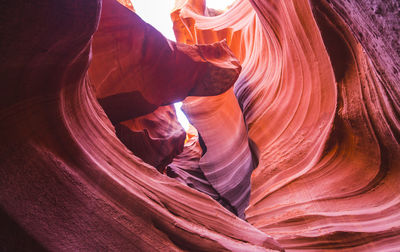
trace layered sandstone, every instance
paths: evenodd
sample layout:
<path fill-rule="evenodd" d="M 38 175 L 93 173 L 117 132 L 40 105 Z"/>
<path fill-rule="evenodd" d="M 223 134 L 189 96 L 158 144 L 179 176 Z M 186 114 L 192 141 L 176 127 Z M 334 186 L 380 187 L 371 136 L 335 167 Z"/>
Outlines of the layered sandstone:
<path fill-rule="evenodd" d="M 2 46 L 1 79 L 1 164 L 0 193 L 2 228 L 2 250 L 22 250 L 43 249 L 58 251 L 84 250 L 89 251 L 103 250 L 126 251 L 138 250 L 157 251 L 188 249 L 203 250 L 210 248 L 221 250 L 249 250 L 262 251 L 269 247 L 278 248 L 270 237 L 232 214 L 209 197 L 162 174 L 131 153 L 116 136 L 112 124 L 153 110 L 148 104 L 163 104 L 184 98 L 192 90 L 205 94 L 202 84 L 212 84 L 215 77 L 225 73 L 237 73 L 238 65 L 232 66 L 229 61 L 209 63 L 217 58 L 207 52 L 218 50 L 220 56 L 230 56 L 221 43 L 211 47 L 181 45 L 191 57 L 181 54 L 185 61 L 162 62 L 149 62 L 152 66 L 172 68 L 175 73 L 185 65 L 199 78 L 184 84 L 194 84 L 174 97 L 169 97 L 158 89 L 162 83 L 154 82 L 154 69 L 141 73 L 142 78 L 150 81 L 148 93 L 140 91 L 148 102 L 132 107 L 138 111 L 125 110 L 113 117 L 115 111 L 111 109 L 102 109 L 97 100 L 99 89 L 95 78 L 89 80 L 87 72 L 89 66 L 92 37 L 99 24 L 100 12 L 107 13 L 108 8 L 120 11 L 121 19 L 128 18 L 141 22 L 137 15 L 126 9 L 120 9 L 113 0 L 63 1 L 49 1 L 34 4 L 29 1 L 15 1 L 2 5 L 1 15 L 5 23 L 1 28 Z M 146 25 L 150 33 L 149 40 L 144 41 L 143 37 L 131 35 L 135 42 L 153 48 L 150 53 L 167 56 L 172 52 L 181 52 L 174 44 L 167 41 L 152 28 Z M 136 89 L 118 85 L 115 92 L 105 93 L 113 95 L 122 90 L 131 91 Z M 115 53 L 121 64 L 126 52 L 120 51 Z M 208 55 L 199 59 L 196 55 L 201 51 Z M 116 39 L 126 33 L 116 31 Z M 104 53 L 108 53 L 109 44 L 105 43 Z M 198 75 L 198 68 L 204 71 L 204 76 Z M 120 106 L 119 101 L 110 106 Z M 166 47 L 157 47 L 160 43 Z M 112 65 L 112 61 L 103 63 Z"/>
<path fill-rule="evenodd" d="M 381 27 L 395 31 L 400 29 L 393 16 L 398 7 L 396 2 L 374 3 L 373 9 L 381 9 L 381 13 L 386 13 L 388 20 L 371 15 L 360 2 L 326 1 L 255 1 L 237 1 L 227 12 L 211 18 L 203 5 L 196 1 L 177 4 L 176 11 L 172 15 L 177 38 L 184 43 L 211 43 L 224 39 L 242 64 L 242 71 L 234 86 L 234 91 L 244 116 L 249 136 L 256 144 L 260 153 L 260 163 L 252 175 L 251 186 L 251 200 L 246 212 L 247 220 L 261 230 L 272 235 L 287 249 L 313 249 L 393 249 L 399 245 L 398 191 L 398 173 L 400 150 L 398 143 L 399 121 L 399 95 L 397 69 L 400 55 L 395 53 L 398 37 Z M 379 42 L 386 38 L 392 41 L 392 46 Z M 195 121 L 197 115 L 188 113 L 190 120 Z M 191 107 L 191 100 L 187 100 L 186 107 Z M 372 41 L 365 40 L 374 33 Z M 232 110 L 227 106 L 219 109 Z M 339 14 L 346 16 L 344 21 Z M 211 112 L 208 118 L 213 119 Z"/>
<path fill-rule="evenodd" d="M 0 49 L 0 138 L 0 249 L 7 251 L 35 250 L 68 251 L 74 250 L 151 251 L 210 250 L 214 251 L 317 250 L 396 251 L 400 246 L 399 178 L 400 155 L 399 20 L 399 3 L 395 1 L 292 0 L 284 1 L 239 0 L 224 13 L 207 9 L 204 1 L 177 1 L 172 15 L 177 42 L 170 41 L 136 15 L 130 2 L 125 0 L 45 0 L 39 2 L 18 0 L 1 4 Z M 198 131 L 185 133 L 176 120 L 175 112 L 170 104 L 185 98 L 183 108 Z"/>

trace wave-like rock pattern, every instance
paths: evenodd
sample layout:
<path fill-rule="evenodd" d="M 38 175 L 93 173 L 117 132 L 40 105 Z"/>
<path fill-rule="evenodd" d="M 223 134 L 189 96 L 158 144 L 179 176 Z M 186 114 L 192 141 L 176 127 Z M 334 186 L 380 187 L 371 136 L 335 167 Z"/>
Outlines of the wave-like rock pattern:
<path fill-rule="evenodd" d="M 190 121 L 198 131 L 202 138 L 207 149 L 206 153 L 199 159 L 199 166 L 205 177 L 223 200 L 229 204 L 231 210 L 241 218 L 245 218 L 244 211 L 249 202 L 250 192 L 250 177 L 253 170 L 257 163 L 257 158 L 254 157 L 248 140 L 247 131 L 239 104 L 232 89 L 223 94 L 211 97 L 188 97 L 184 102 L 182 108 L 188 116 Z M 206 42 L 201 40 L 194 27 L 194 23 L 187 20 L 183 22 L 180 15 L 181 11 L 178 7 L 172 14 L 177 41 L 189 44 L 215 44 L 217 40 Z M 194 15 L 205 15 L 206 11 L 203 1 L 187 1 L 186 8 Z M 180 6 L 179 1 L 175 5 Z"/>
<path fill-rule="evenodd" d="M 398 143 L 399 121 L 399 90 L 395 81 L 398 75 L 389 75 L 398 69 L 398 57 L 382 43 L 375 47 L 366 40 L 357 41 L 349 27 L 359 27 L 357 37 L 363 36 L 365 27 L 372 28 L 365 33 L 372 34 L 380 26 L 370 21 L 375 18 L 362 13 L 351 13 L 353 5 L 358 12 L 368 5 L 353 1 L 332 1 L 331 5 L 324 1 L 237 1 L 227 12 L 215 17 L 209 17 L 201 4 L 189 0 L 185 6 L 177 4 L 177 10 L 172 13 L 176 35 L 184 43 L 211 43 L 224 39 L 242 64 L 242 71 L 234 87 L 235 94 L 242 109 L 249 136 L 258 146 L 260 153 L 260 163 L 252 176 L 251 200 L 246 213 L 248 221 L 258 228 L 274 236 L 288 249 L 323 249 L 391 250 L 399 246 L 399 234 L 398 189 L 400 148 Z M 379 8 L 394 10 L 397 3 L 380 1 Z M 334 10 L 343 5 L 349 7 L 343 14 L 349 26 Z M 384 74 L 375 67 L 389 66 Z M 399 28 L 393 21 L 385 27 Z M 373 60 L 365 52 L 362 48 L 367 48 Z M 379 29 L 376 34 L 388 34 Z M 386 60 L 389 54 L 391 60 Z"/>
<path fill-rule="evenodd" d="M 204 173 L 200 167 L 200 161 L 201 157 L 206 153 L 201 146 L 199 139 L 199 136 L 196 130 L 191 126 L 188 130 L 188 137 L 184 146 L 183 152 L 176 156 L 172 163 L 168 166 L 166 170 L 166 174 L 170 177 L 174 178 L 190 187 L 194 188 L 199 191 L 208 195 L 218 202 L 227 209 L 233 213 L 237 214 L 236 210 L 232 207 L 231 203 L 222 197 L 216 190 L 208 180 Z"/>
<path fill-rule="evenodd" d="M 235 214 L 244 219 L 244 211 L 249 202 L 250 192 L 250 177 L 255 165 L 248 140 L 246 129 L 241 111 L 232 89 L 218 96 L 210 97 L 187 97 L 182 108 L 188 116 L 191 122 L 196 128 L 204 141 L 207 150 L 203 156 L 199 159 L 199 166 L 205 177 L 220 196 L 222 200 L 228 204 Z"/>
<path fill-rule="evenodd" d="M 115 125 L 116 134 L 123 144 L 137 156 L 147 163 L 157 168 L 157 170 L 163 173 L 168 164 L 172 162 L 173 158 L 183 151 L 186 133 L 178 121 L 176 116 L 175 109 L 173 105 L 162 106 L 152 113 L 144 116 L 125 121 Z"/>
<path fill-rule="evenodd" d="M 240 72 L 240 66 L 237 60 L 224 43 L 216 43 L 212 45 L 192 45 L 178 44 L 163 37 L 161 33 L 142 20 L 134 13 L 115 1 L 103 1 L 103 8 L 98 29 L 93 38 L 93 59 L 89 69 L 91 83 L 96 91 L 96 95 L 101 105 L 116 129 L 117 136 L 133 153 L 162 172 L 174 157 L 182 151 L 185 135 L 176 119 L 171 116 L 173 109 L 168 111 L 160 109 L 147 117 L 147 125 L 141 125 L 136 121 L 143 119 L 132 119 L 152 112 L 161 105 L 170 104 L 175 101 L 179 101 L 189 95 L 203 96 L 220 94 L 231 87 Z M 126 7 L 132 7 L 126 3 Z"/>
<path fill-rule="evenodd" d="M 112 125 L 98 102 L 88 78 L 87 70 L 89 66 L 92 36 L 97 29 L 101 7 L 108 8 L 111 0 L 100 1 L 96 0 L 79 1 L 71 0 L 43 0 L 38 4 L 18 0 L 1 4 L 0 15 L 3 21 L 0 30 L 1 43 L 0 50 L 1 60 L 0 147 L 0 183 L 1 233 L 2 249 L 10 251 L 32 250 L 36 248 L 57 251 L 83 250 L 88 251 L 108 250 L 115 251 L 153 251 L 208 250 L 264 251 L 268 248 L 279 249 L 273 239 L 232 214 L 209 197 L 192 189 L 160 173 L 129 152 L 116 136 Z M 143 78 L 151 78 L 150 72 L 143 72 Z M 177 67 L 183 62 L 176 61 Z M 202 76 L 209 79 L 214 76 Z"/>
<path fill-rule="evenodd" d="M 93 58 L 89 71 L 91 83 L 95 88 L 97 98 L 110 119 L 114 123 L 127 120 L 150 113 L 161 105 L 168 105 L 181 100 L 190 95 L 202 96 L 217 95 L 229 89 L 237 78 L 241 68 L 237 60 L 224 43 L 216 43 L 212 45 L 192 45 L 178 44 L 165 38 L 162 34 L 139 18 L 140 17 L 114 0 L 104 0 L 99 27 L 93 37 Z"/>
<path fill-rule="evenodd" d="M 215 199 L 218 199 L 218 194 L 205 177 L 199 166 L 200 159 L 204 152 L 200 146 L 198 133 L 196 131 L 193 127 L 189 127 L 188 131 L 188 137 L 185 143 L 183 151 L 179 154 L 167 168 L 166 173 L 169 176 L 175 178 L 191 187 L 196 189 L 210 196 Z"/>
<path fill-rule="evenodd" d="M 113 0 L 43 0 L 39 2 L 16 0 L 0 4 L 0 44 L 0 224 L 0 249 L 8 251 L 40 250 L 67 251 L 75 250 L 148 251 L 210 250 L 221 251 L 262 251 L 281 248 L 267 233 L 272 235 L 288 250 L 396 251 L 400 246 L 399 185 L 400 173 L 400 107 L 398 35 L 398 1 L 314 0 L 275 1 L 269 0 L 238 1 L 224 13 L 207 10 L 203 1 L 176 1 L 177 8 L 172 14 L 177 40 L 186 44 L 169 42 L 134 13 Z M 157 108 L 185 98 L 189 95 L 211 96 L 206 98 L 187 98 L 184 106 L 191 120 L 198 128 L 206 146 L 202 149 L 194 136 L 163 174 L 129 151 L 116 136 L 115 128 L 126 123 L 130 131 L 144 132 L 147 117 L 149 124 L 159 121 L 175 122 L 166 110 L 158 115 Z M 236 217 L 216 202 L 221 195 L 241 217 L 249 196 L 249 185 L 251 189 L 246 215 L 248 223 Z M 153 133 L 173 142 L 181 137 L 155 125 Z M 193 186 L 211 197 L 185 186 L 181 182 Z M 120 95 L 128 99 L 108 99 Z M 151 155 L 151 162 L 162 156 Z M 153 112 L 142 118 L 136 117 Z"/>

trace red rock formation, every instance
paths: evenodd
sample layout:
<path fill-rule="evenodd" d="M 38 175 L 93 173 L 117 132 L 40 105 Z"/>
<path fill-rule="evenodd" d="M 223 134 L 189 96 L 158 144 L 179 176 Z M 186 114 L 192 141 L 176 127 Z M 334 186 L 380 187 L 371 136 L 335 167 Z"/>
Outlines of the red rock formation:
<path fill-rule="evenodd" d="M 117 1 L 129 9 L 133 11 L 135 11 L 133 7 L 132 2 L 129 0 L 117 0 Z"/>
<path fill-rule="evenodd" d="M 179 124 L 171 116 L 174 110 L 160 111 L 147 117 L 148 125 L 141 125 L 128 120 L 152 112 L 161 105 L 165 105 L 182 99 L 189 95 L 216 95 L 231 87 L 240 70 L 240 66 L 224 43 L 216 43 L 210 46 L 200 45 L 190 46 L 169 41 L 152 27 L 140 19 L 137 15 L 115 1 L 104 1 L 102 14 L 98 31 L 94 34 L 93 47 L 93 60 L 89 70 L 91 83 L 94 87 L 100 104 L 115 127 L 117 135 L 126 146 L 136 155 L 162 172 L 168 163 L 178 154 L 182 151 L 185 136 Z M 157 120 L 153 125 L 149 125 L 152 120 Z"/>
<path fill-rule="evenodd" d="M 95 89 L 97 98 L 110 119 L 114 123 L 123 121 L 152 112 L 161 105 L 167 105 L 183 99 L 189 95 L 199 95 L 204 96 L 220 94 L 230 88 L 240 72 L 240 66 L 237 60 L 231 53 L 224 43 L 216 43 L 212 45 L 196 45 L 192 46 L 176 43 L 168 40 L 160 33 L 142 20 L 133 12 L 113 0 L 103 1 L 103 9 L 99 27 L 93 38 L 93 59 L 89 71 L 91 82 Z"/>
<path fill-rule="evenodd" d="M 185 44 L 168 41 L 134 13 L 113 0 L 45 0 L 39 2 L 18 0 L 0 4 L 0 43 L 0 94 L 0 249 L 5 251 L 64 250 L 163 251 L 168 250 L 265 251 L 268 247 L 279 251 L 280 247 L 268 234 L 272 235 L 288 250 L 321 250 L 396 251 L 400 246 L 399 178 L 400 154 L 400 109 L 398 33 L 398 1 L 374 1 L 367 2 L 351 0 L 238 1 L 224 14 L 207 10 L 203 1 L 176 1 L 177 8 L 172 14 L 177 40 Z M 182 149 L 183 133 L 177 124 L 171 107 L 159 107 L 185 98 L 184 108 L 201 135 L 207 150 L 201 150 L 196 136 L 189 139 L 179 156 L 176 150 Z M 218 201 L 242 217 L 250 194 L 250 201 L 246 211 L 246 223 L 221 206 Z M 162 168 L 177 154 L 163 175 L 154 166 Z M 135 148 L 138 139 L 146 143 L 146 148 Z M 211 96 L 187 98 L 188 95 Z"/>
<path fill-rule="evenodd" d="M 244 211 L 248 204 L 250 195 L 250 176 L 255 166 L 249 144 L 246 129 L 241 111 L 232 89 L 226 92 L 218 96 L 210 97 L 191 97 L 186 99 L 182 108 L 190 119 L 190 121 L 196 128 L 203 138 L 207 151 L 199 160 L 199 167 L 210 184 L 225 202 L 230 205 L 234 213 L 244 219 Z"/>
<path fill-rule="evenodd" d="M 394 210 L 398 207 L 398 173 L 400 148 L 398 144 L 399 120 L 399 91 L 396 86 L 398 75 L 391 74 L 398 68 L 398 54 L 388 54 L 394 47 L 389 50 L 378 38 L 373 41 L 378 47 L 363 41 L 379 69 L 386 69 L 383 74 L 379 74 L 360 44 L 355 39 L 348 26 L 326 1 L 255 1 L 240 1 L 222 15 L 214 17 L 203 16 L 208 13 L 199 2 L 190 1 L 184 6 L 177 5 L 177 9 L 172 15 L 177 38 L 184 43 L 211 43 L 224 39 L 241 62 L 242 72 L 234 87 L 235 93 L 243 112 L 250 138 L 254 140 L 260 151 L 260 163 L 252 176 L 251 201 L 246 213 L 248 222 L 278 239 L 284 247 L 295 249 L 331 249 L 350 248 L 362 250 L 371 249 L 392 249 L 400 245 L 398 212 Z M 383 24 L 373 24 L 365 13 L 351 13 L 350 8 L 344 12 L 348 23 L 359 31 L 357 37 L 362 37 L 364 27 L 375 28 L 367 31 L 368 35 Z M 343 5 L 353 7 L 358 11 L 366 9 L 362 4 L 333 1 L 332 5 L 339 10 Z M 392 12 L 398 4 L 379 2 L 379 7 Z M 400 24 L 391 22 L 387 26 L 397 30 Z M 197 115 L 188 113 L 193 122 Z M 212 113 L 208 123 L 212 125 Z M 382 50 L 381 57 L 375 53 Z M 365 18 L 366 25 L 361 24 Z"/>
<path fill-rule="evenodd" d="M 164 172 L 166 167 L 183 149 L 186 133 L 177 120 L 174 107 L 171 105 L 160 107 L 154 112 L 147 115 L 122 122 L 119 124 L 115 125 L 116 134 L 123 144 L 137 156 L 141 158 L 147 163 L 157 168 L 160 172 Z"/>
<path fill-rule="evenodd" d="M 140 19 L 137 15 L 115 1 L 104 1 L 102 14 L 98 31 L 94 34 L 93 47 L 93 60 L 89 70 L 91 83 L 94 87 L 100 103 L 111 121 L 116 128 L 117 135 L 130 150 L 145 161 L 163 171 L 167 164 L 178 154 L 182 151 L 185 134 L 177 121 L 172 117 L 175 109 L 160 110 L 140 122 L 134 122 L 130 119 L 153 112 L 158 106 L 169 104 L 184 98 L 188 95 L 213 95 L 218 94 L 231 87 L 240 70 L 240 65 L 223 43 L 218 43 L 208 46 L 199 45 L 190 46 L 169 41 L 152 27 Z M 143 125 L 144 120 L 148 122 Z"/>
<path fill-rule="evenodd" d="M 204 172 L 200 168 L 200 160 L 205 151 L 203 151 L 199 142 L 199 136 L 193 127 L 189 127 L 189 132 L 188 134 L 192 136 L 188 138 L 184 147 L 183 152 L 176 156 L 172 163 L 168 165 L 166 172 L 167 176 L 174 178 L 191 187 L 210 196 L 217 201 L 226 208 L 233 212 L 232 206 L 222 199 L 218 192 L 217 192 L 204 175 Z"/>
<path fill-rule="evenodd" d="M 231 205 L 234 213 L 244 219 L 244 211 L 248 204 L 250 193 L 250 176 L 257 162 L 252 155 L 247 134 L 247 131 L 239 104 L 232 89 L 218 96 L 210 97 L 191 97 L 185 100 L 184 106 L 182 108 L 189 117 L 191 122 L 200 133 L 207 147 L 207 152 L 200 160 L 198 165 L 211 185 L 223 199 Z M 180 10 L 176 10 L 172 15 L 177 38 L 179 42 L 191 44 L 210 44 L 218 41 L 217 36 L 201 36 L 195 29 L 194 24 L 190 18 L 182 22 L 180 20 L 186 16 L 179 16 Z M 185 9 L 189 15 L 195 16 L 205 14 L 206 10 L 202 1 L 187 1 Z"/>
<path fill-rule="evenodd" d="M 218 250 L 264 250 L 269 247 L 277 248 L 272 239 L 260 231 L 230 213 L 209 197 L 157 172 L 155 168 L 148 165 L 130 153 L 115 135 L 112 125 L 99 105 L 89 84 L 87 73 L 90 56 L 91 40 L 98 24 L 101 2 L 96 0 L 80 1 L 47 0 L 39 4 L 23 1 L 15 1 L 2 5 L 0 13 L 5 21 L 1 27 L 2 46 L 0 55 L 7 60 L 1 62 L 1 107 L 0 196 L 2 225 L 3 249 L 10 251 L 40 248 L 57 251 L 84 250 L 88 251 L 101 250 L 127 251 L 138 250 L 157 251 L 187 249 L 204 250 L 211 248 Z M 191 47 L 191 53 L 206 50 L 210 47 Z M 111 0 L 103 1 L 103 9 L 110 8 Z M 154 78 L 150 72 L 143 72 L 143 78 Z M 215 68 L 204 61 L 209 73 Z M 183 69 L 183 62 L 175 61 L 176 67 Z M 157 89 L 153 88 L 150 97 L 154 99 Z M 211 80 L 215 77 L 207 75 L 199 78 Z M 229 73 L 231 64 L 222 63 Z M 159 104 L 179 98 L 167 98 Z"/>

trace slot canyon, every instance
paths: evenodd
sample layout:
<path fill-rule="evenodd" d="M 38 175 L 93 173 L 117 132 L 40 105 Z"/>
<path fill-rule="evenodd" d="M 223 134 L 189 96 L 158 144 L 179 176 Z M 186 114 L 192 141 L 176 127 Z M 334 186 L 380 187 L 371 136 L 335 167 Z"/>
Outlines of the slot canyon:
<path fill-rule="evenodd" d="M 135 10 L 135 0 L 15 0 L 0 2 L 0 137 L 0 251 L 400 251 L 400 1 L 394 0 L 237 0 L 224 10 L 208 8 L 205 0 L 176 0 L 170 15 L 176 40 L 172 41 L 142 19 Z M 174 105 L 182 101 L 182 108 L 191 124 L 186 130 L 179 124 Z"/>

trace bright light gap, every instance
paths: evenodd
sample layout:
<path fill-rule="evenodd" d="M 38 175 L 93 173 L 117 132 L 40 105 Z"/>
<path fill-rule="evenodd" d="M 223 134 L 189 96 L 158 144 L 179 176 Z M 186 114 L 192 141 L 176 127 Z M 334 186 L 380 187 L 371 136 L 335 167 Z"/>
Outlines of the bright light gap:
<path fill-rule="evenodd" d="M 150 24 L 163 34 L 167 38 L 176 42 L 173 30 L 173 25 L 170 17 L 170 13 L 174 6 L 175 0 L 131 0 L 131 1 L 136 12 L 144 21 Z M 207 0 L 207 6 L 214 9 L 224 10 L 236 0 Z M 174 104 L 178 120 L 184 129 L 187 131 L 189 127 L 189 122 L 187 118 L 181 109 L 182 102 L 178 102 Z"/>

